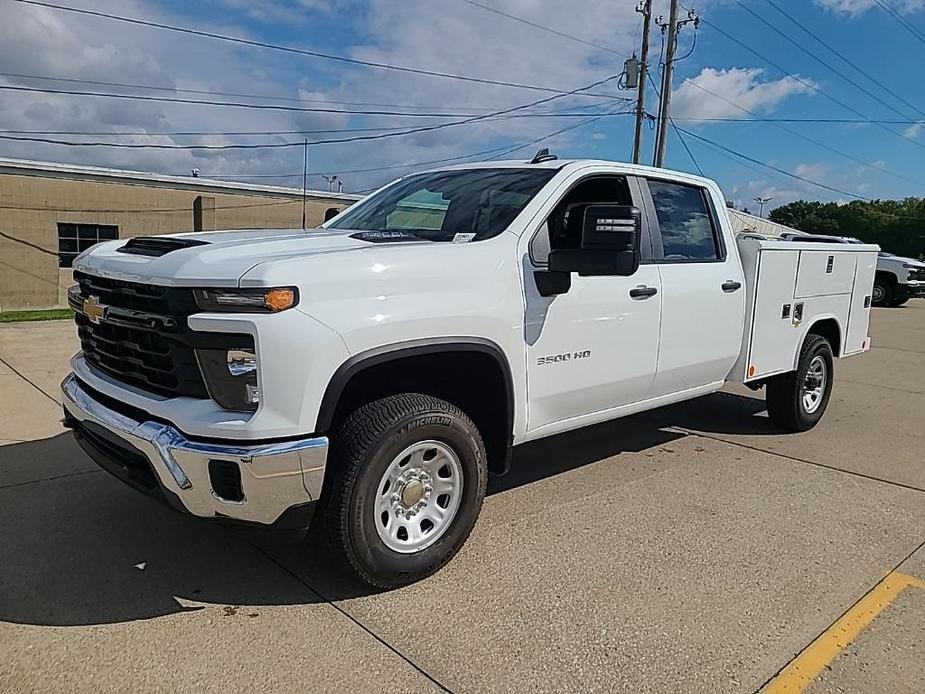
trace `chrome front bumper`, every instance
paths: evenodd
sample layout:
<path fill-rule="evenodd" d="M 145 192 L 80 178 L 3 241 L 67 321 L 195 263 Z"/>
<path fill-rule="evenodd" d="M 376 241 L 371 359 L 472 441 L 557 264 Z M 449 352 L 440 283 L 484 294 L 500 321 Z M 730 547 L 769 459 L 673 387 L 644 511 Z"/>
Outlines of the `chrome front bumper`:
<path fill-rule="evenodd" d="M 329 439 L 321 437 L 267 444 L 243 445 L 189 441 L 177 428 L 160 422 L 136 420 L 100 404 L 71 373 L 61 384 L 66 415 L 75 427 L 103 434 L 105 439 L 117 439 L 117 446 L 96 446 L 92 455 L 104 468 L 121 478 L 110 465 L 105 465 L 98 458 L 110 458 L 103 453 L 124 447 L 130 457 L 142 456 L 153 471 L 160 491 L 169 504 L 176 506 L 172 496 L 182 505 L 182 509 L 196 516 L 207 518 L 224 518 L 264 525 L 273 525 L 287 510 L 309 505 L 320 497 L 324 476 Z M 228 461 L 237 464 L 240 470 L 242 499 L 226 501 L 214 491 L 209 472 L 209 461 Z"/>

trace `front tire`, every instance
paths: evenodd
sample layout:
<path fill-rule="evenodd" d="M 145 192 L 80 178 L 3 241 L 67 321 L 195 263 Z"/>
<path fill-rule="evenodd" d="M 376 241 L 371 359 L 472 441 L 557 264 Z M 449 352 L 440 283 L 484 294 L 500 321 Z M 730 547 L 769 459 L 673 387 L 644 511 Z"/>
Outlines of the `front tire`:
<path fill-rule="evenodd" d="M 809 334 L 804 342 L 796 370 L 770 379 L 767 385 L 766 400 L 769 419 L 782 428 L 794 432 L 806 431 L 814 427 L 823 416 L 831 394 L 834 374 L 834 360 L 831 346 L 826 339 L 818 335 Z"/>
<path fill-rule="evenodd" d="M 332 545 L 348 570 L 367 585 L 383 589 L 398 587 L 428 577 L 449 562 L 466 541 L 478 517 L 486 490 L 487 468 L 485 448 L 477 428 L 461 410 L 448 402 L 426 395 L 408 393 L 383 398 L 360 407 L 346 418 L 333 437 L 331 482 L 325 491 L 329 499 L 326 509 L 327 532 Z"/>
<path fill-rule="evenodd" d="M 892 285 L 886 280 L 878 276 L 875 280 L 872 291 L 872 305 L 880 307 L 890 305 L 894 299 L 894 293 Z"/>

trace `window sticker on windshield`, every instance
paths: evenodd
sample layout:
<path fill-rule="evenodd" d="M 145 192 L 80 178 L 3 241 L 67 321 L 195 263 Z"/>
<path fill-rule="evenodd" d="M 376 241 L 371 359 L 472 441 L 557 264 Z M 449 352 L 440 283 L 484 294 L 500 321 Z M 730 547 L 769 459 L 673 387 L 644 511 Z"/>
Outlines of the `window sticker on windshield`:
<path fill-rule="evenodd" d="M 475 237 L 476 233 L 456 233 L 453 238 L 452 243 L 467 243 L 471 241 Z"/>

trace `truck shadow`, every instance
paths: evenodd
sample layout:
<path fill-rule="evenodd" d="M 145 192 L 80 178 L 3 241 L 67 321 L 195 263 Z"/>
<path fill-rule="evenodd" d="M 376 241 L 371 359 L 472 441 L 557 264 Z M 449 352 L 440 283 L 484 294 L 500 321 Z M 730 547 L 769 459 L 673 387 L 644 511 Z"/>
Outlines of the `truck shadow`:
<path fill-rule="evenodd" d="M 260 606 L 307 604 L 358 597 L 371 592 L 364 585 L 345 579 L 336 569 L 325 544 L 315 532 L 307 543 L 285 544 L 262 533 L 245 533 L 184 516 L 136 493 L 92 466 L 66 432 L 49 439 L 0 446 L 0 620 L 20 624 L 69 626 L 118 623 L 222 606 L 226 615 L 238 611 L 259 612 Z M 748 415 L 763 409 L 762 400 L 721 393 L 690 403 L 611 422 L 518 447 L 508 475 L 491 479 L 489 494 L 509 491 L 628 451 L 645 451 L 686 435 L 666 427 L 675 426 L 719 433 L 775 433 L 771 425 Z M 13 470 L 21 471 L 33 463 L 63 470 L 64 476 L 47 480 L 10 483 Z"/>

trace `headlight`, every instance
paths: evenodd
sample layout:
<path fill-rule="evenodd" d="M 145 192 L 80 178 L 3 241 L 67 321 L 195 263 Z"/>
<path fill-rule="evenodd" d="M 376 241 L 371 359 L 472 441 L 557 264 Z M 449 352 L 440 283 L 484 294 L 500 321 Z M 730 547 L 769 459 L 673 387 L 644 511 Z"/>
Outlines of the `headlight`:
<path fill-rule="evenodd" d="M 299 297 L 297 288 L 292 287 L 240 289 L 235 288 L 223 289 L 195 289 L 194 293 L 198 307 L 204 311 L 222 312 L 251 312 L 274 313 L 294 307 L 298 302 Z"/>
<path fill-rule="evenodd" d="M 196 353 L 210 397 L 223 408 L 233 410 L 256 411 L 259 401 L 259 391 L 257 379 L 257 360 L 254 350 L 250 347 L 230 349 L 197 349 Z"/>
<path fill-rule="evenodd" d="M 906 269 L 915 270 L 919 269 L 922 266 L 905 263 L 901 266 Z"/>

